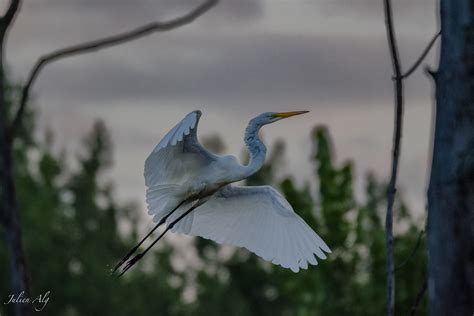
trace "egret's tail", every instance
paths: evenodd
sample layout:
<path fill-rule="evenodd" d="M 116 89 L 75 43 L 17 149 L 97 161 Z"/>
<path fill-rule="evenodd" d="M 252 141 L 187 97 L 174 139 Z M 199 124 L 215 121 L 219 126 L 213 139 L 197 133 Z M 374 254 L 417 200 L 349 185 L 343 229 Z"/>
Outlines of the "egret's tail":
<path fill-rule="evenodd" d="M 159 222 L 162 218 L 166 216 L 170 210 L 174 209 L 182 200 L 179 196 L 178 192 L 179 188 L 179 185 L 173 184 L 160 184 L 148 188 L 146 194 L 146 200 L 148 207 L 148 214 L 154 216 L 153 218 L 154 222 Z"/>

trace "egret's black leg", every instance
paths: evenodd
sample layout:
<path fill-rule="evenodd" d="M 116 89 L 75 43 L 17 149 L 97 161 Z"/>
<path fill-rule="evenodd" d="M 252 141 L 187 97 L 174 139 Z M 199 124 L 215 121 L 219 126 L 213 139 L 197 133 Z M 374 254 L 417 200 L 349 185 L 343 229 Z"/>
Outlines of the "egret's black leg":
<path fill-rule="evenodd" d="M 164 223 L 165 223 L 169 216 L 175 212 L 179 207 L 183 205 L 185 201 L 182 201 L 179 205 L 175 207 L 172 211 L 162 218 L 160 221 L 146 236 L 133 248 L 123 257 L 119 263 L 117 263 L 115 267 L 111 270 L 111 274 L 115 273 L 116 270 L 123 265 L 126 260 L 128 260 L 131 255 L 136 252 L 146 239 L 160 226 Z"/>
<path fill-rule="evenodd" d="M 195 209 L 202 204 L 199 200 L 196 204 L 194 204 L 191 208 L 181 215 L 175 220 L 168 225 L 163 233 L 146 248 L 143 252 L 138 254 L 128 261 L 126 265 L 122 270 L 122 271 L 119 276 L 121 276 L 127 271 L 146 254 L 162 237 L 180 221 L 187 215 Z"/>

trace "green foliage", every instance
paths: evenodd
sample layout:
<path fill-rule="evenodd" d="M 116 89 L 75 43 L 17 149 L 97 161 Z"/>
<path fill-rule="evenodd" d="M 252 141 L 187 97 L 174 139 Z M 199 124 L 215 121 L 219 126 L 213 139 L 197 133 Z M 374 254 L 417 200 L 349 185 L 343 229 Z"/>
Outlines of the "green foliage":
<path fill-rule="evenodd" d="M 384 213 L 386 185 L 378 182 L 372 174 L 366 176 L 365 202 L 356 201 L 353 190 L 352 162 L 345 163 L 340 166 L 335 165 L 332 143 L 326 128 L 316 128 L 312 135 L 314 150 L 313 160 L 316 171 L 315 177 L 318 181 L 317 190 L 313 195 L 309 185 L 298 188 L 289 176 L 280 181 L 275 179 L 275 170 L 280 169 L 283 153 L 282 147 L 275 148 L 261 171 L 250 178 L 247 184 L 256 185 L 272 183 L 280 189 L 299 215 L 327 241 L 333 251 L 327 261 L 319 261 L 319 265 L 295 274 L 290 271 L 272 265 L 243 250 L 238 249 L 231 258 L 217 263 L 215 259 L 218 246 L 208 241 L 195 239 L 199 250 L 204 246 L 214 251 L 199 251 L 201 260 L 207 264 L 212 263 L 215 267 L 210 271 L 201 271 L 198 275 L 197 299 L 193 305 L 193 314 L 202 315 L 242 314 L 247 315 L 380 315 L 385 309 L 385 240 L 382 217 Z M 412 260 L 398 270 L 396 277 L 397 286 L 396 309 L 400 314 L 408 312 L 424 279 L 426 262 L 424 247 L 420 246 Z M 409 228 L 396 237 L 396 262 L 402 262 L 409 256 L 417 241 L 419 229 L 404 205 L 398 200 L 398 223 Z M 419 314 L 426 313 L 426 302 L 422 303 Z"/>
<path fill-rule="evenodd" d="M 33 141 L 34 128 L 25 129 L 15 144 L 16 177 L 21 213 L 23 235 L 32 287 L 32 295 L 36 296 L 50 291 L 50 300 L 43 312 L 48 315 L 148 315 L 161 310 L 168 312 L 161 314 L 179 314 L 183 305 L 181 299 L 184 281 L 170 264 L 171 248 L 167 245 L 146 260 L 147 269 L 138 267 L 123 278 L 112 277 L 109 273 L 110 266 L 136 244 L 138 213 L 133 205 L 118 205 L 115 201 L 112 185 L 103 180 L 102 174 L 111 165 L 112 149 L 109 135 L 103 123 L 97 122 L 85 138 L 81 152 L 75 159 L 77 167 L 72 170 L 70 160 L 63 154 L 56 154 L 53 148 L 54 141 L 51 133 L 47 134 L 44 142 Z M 8 270 L 5 247 L 0 247 L 0 269 L 1 273 L 0 294 L 1 300 L 0 315 L 9 315 L 13 313 L 12 304 L 3 305 L 10 294 Z M 120 223 L 126 223 L 129 234 L 119 229 Z M 170 281 L 171 277 L 176 278 L 173 287 Z"/>
<path fill-rule="evenodd" d="M 301 187 L 295 184 L 291 176 L 280 178 L 277 172 L 284 169 L 284 145 L 281 141 L 273 147 L 264 168 L 246 181 L 249 185 L 272 184 L 280 189 L 301 217 L 324 238 L 333 251 L 326 260 L 297 274 L 266 262 L 243 249 L 229 249 L 197 237 L 189 248 L 195 247 L 197 267 L 185 272 L 176 271 L 171 263 L 173 249 L 166 242 L 142 263 L 133 268 L 127 277 L 117 279 L 109 275 L 110 267 L 137 243 L 139 212 L 134 205 L 119 205 L 114 197 L 113 186 L 104 179 L 104 173 L 112 162 L 112 147 L 110 137 L 103 123 L 97 122 L 85 138 L 80 153 L 73 159 L 64 154 L 55 152 L 53 135 L 49 132 L 43 142 L 36 141 L 34 135 L 34 113 L 28 113 L 28 124 L 15 144 L 16 175 L 24 237 L 34 296 L 51 290 L 50 301 L 44 310 L 47 315 L 306 315 L 381 315 L 385 304 L 385 247 L 383 223 L 386 185 L 380 182 L 371 174 L 367 175 L 364 201 L 358 201 L 354 196 L 353 165 L 350 161 L 337 166 L 328 131 L 324 128 L 316 128 L 311 137 L 314 150 L 311 160 L 315 170 L 314 179 Z M 426 256 L 424 252 L 424 239 L 419 237 L 420 229 L 401 200 L 396 203 L 397 226 L 404 228 L 395 238 L 396 264 L 400 264 L 410 257 L 419 238 L 419 248 L 407 262 L 396 271 L 396 314 L 407 314 L 425 277 Z M 8 268 L 4 247 L 0 247 L 0 297 L 5 298 L 9 295 Z M 207 140 L 217 153 L 225 147 L 220 139 L 214 137 Z M 11 305 L 0 305 L 0 314 L 11 314 Z M 422 303 L 419 314 L 426 313 L 426 302 Z M 12 88 L 11 100 L 15 99 L 15 88 Z"/>

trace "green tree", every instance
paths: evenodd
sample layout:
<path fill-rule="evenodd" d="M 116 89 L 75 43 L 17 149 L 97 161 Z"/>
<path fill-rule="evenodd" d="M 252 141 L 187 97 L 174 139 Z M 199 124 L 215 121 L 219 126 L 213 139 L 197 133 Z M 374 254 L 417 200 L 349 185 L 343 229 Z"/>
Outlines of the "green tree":
<path fill-rule="evenodd" d="M 328 131 L 324 128 L 316 128 L 312 135 L 314 149 L 313 162 L 316 170 L 317 192 L 312 194 L 309 183 L 298 189 L 290 176 L 278 181 L 273 171 L 281 168 L 283 150 L 280 144 L 271 150 L 270 158 L 260 172 L 248 179 L 247 184 L 256 185 L 270 183 L 276 185 L 306 222 L 321 234 L 333 250 L 327 261 L 321 261 L 317 267 L 312 267 L 297 274 L 270 264 L 239 248 L 228 260 L 219 260 L 218 247 L 214 243 L 200 239 L 195 240 L 199 255 L 207 267 L 213 267 L 199 272 L 197 279 L 197 298 L 192 308 L 196 315 L 242 314 L 247 315 L 380 315 L 385 303 L 385 258 L 383 225 L 381 219 L 385 201 L 386 184 L 381 183 L 371 174 L 366 176 L 365 202 L 357 202 L 353 193 L 353 167 L 351 161 L 335 166 L 333 148 Z M 407 313 L 425 276 L 425 256 L 421 245 L 411 258 L 397 272 L 397 310 Z M 401 263 L 411 254 L 419 235 L 419 228 L 402 201 L 397 202 L 398 223 L 406 229 L 396 237 L 396 257 Z M 426 312 L 426 302 L 423 302 L 420 313 Z"/>
<path fill-rule="evenodd" d="M 124 278 L 112 277 L 109 273 L 110 266 L 137 242 L 137 209 L 134 205 L 120 205 L 115 200 L 112 183 L 105 181 L 103 174 L 112 163 L 112 145 L 107 131 L 103 122 L 97 122 L 85 138 L 80 152 L 75 159 L 77 167 L 72 169 L 72 161 L 63 153 L 55 153 L 53 133 L 48 132 L 44 141 L 35 141 L 34 113 L 28 112 L 28 126 L 22 130 L 21 137 L 15 143 L 15 172 L 21 209 L 25 248 L 32 278 L 32 295 L 36 296 L 50 291 L 50 300 L 43 310 L 49 315 L 147 315 L 163 309 L 168 314 L 180 314 L 182 305 L 181 300 L 184 284 L 183 277 L 170 265 L 171 249 L 167 244 L 148 258 L 145 267 L 135 269 Z M 8 282 L 0 282 L 0 296 L 3 302 L 12 293 Z M 5 248 L 0 247 L 0 272 L 8 271 Z M 13 304 L 0 304 L 0 314 L 13 314 Z M 128 234 L 119 229 L 121 222 L 128 225 Z M 18 90 L 12 86 L 11 94 L 13 99 Z M 170 277 L 174 278 L 173 287 L 170 282 Z M 2 274 L 2 280 L 9 279 Z"/>
<path fill-rule="evenodd" d="M 110 277 L 108 269 L 136 243 L 138 238 L 139 211 L 133 204 L 123 205 L 115 201 L 113 184 L 104 177 L 113 160 L 111 139 L 103 122 L 97 122 L 85 138 L 78 154 L 73 159 L 55 149 L 53 134 L 49 131 L 41 142 L 35 138 L 35 114 L 28 112 L 28 125 L 22 130 L 20 139 L 15 142 L 16 177 L 21 205 L 25 246 L 32 277 L 32 294 L 37 295 L 50 291 L 50 300 L 44 311 L 49 315 L 224 315 L 380 315 L 385 303 L 385 262 L 384 237 L 381 215 L 384 209 L 386 185 L 371 174 L 366 176 L 365 198 L 359 202 L 354 196 L 353 162 L 335 163 L 334 150 L 328 131 L 324 128 L 316 128 L 311 137 L 314 152 L 311 159 L 315 172 L 310 182 L 298 187 L 291 176 L 280 177 L 275 170 L 284 170 L 284 144 L 280 141 L 271 148 L 268 159 L 262 170 L 247 180 L 248 185 L 272 184 L 282 192 L 295 209 L 327 242 L 333 251 L 326 260 L 297 274 L 264 261 L 243 249 L 224 248 L 209 240 L 195 238 L 189 250 L 197 253 L 196 260 L 202 264 L 185 272 L 176 271 L 171 263 L 173 251 L 166 241 L 123 278 Z M 399 313 L 407 313 L 425 276 L 425 244 L 419 226 L 401 199 L 396 204 L 397 223 L 401 229 L 396 236 L 397 282 L 396 308 Z M 207 138 L 206 145 L 218 152 L 226 148 L 217 137 Z M 0 273 L 8 272 L 5 248 L 0 249 Z M 11 290 L 8 282 L 1 282 L 0 297 L 7 298 Z M 0 305 L 0 314 L 12 314 L 12 305 Z M 186 291 L 196 292 L 195 299 L 186 298 Z M 422 302 L 420 313 L 426 312 L 426 301 Z M 11 98 L 15 97 L 16 89 L 11 87 Z M 413 250 L 418 241 L 418 251 Z"/>

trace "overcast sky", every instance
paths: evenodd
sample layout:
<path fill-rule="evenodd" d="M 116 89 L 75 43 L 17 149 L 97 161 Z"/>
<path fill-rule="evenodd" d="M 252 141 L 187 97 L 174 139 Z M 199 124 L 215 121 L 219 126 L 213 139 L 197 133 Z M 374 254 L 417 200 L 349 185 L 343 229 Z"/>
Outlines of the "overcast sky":
<path fill-rule="evenodd" d="M 226 0 L 192 24 L 171 32 L 155 34 L 128 44 L 61 61 L 45 68 L 34 87 L 42 127 L 52 127 L 60 144 L 72 152 L 97 117 L 103 119 L 112 132 L 115 149 L 115 166 L 110 176 L 115 180 L 120 198 L 144 202 L 143 160 L 166 131 L 191 110 L 201 109 L 203 113 L 199 132 L 201 136 L 218 132 L 227 144 L 227 152 L 241 158 L 243 131 L 249 119 L 264 111 L 310 110 L 310 114 L 264 127 L 264 138 L 269 145 L 280 137 L 288 144 L 286 173 L 296 174 L 300 183 L 309 178 L 309 135 L 315 125 L 324 124 L 328 126 L 335 143 L 338 161 L 355 159 L 356 175 L 360 185 L 366 171 L 373 170 L 382 178 L 388 178 L 393 120 L 391 69 L 386 41 L 381 0 Z M 168 19 L 185 12 L 201 2 L 192 0 L 26 0 L 10 34 L 6 51 L 9 69 L 15 79 L 22 80 L 39 56 L 57 48 L 113 34 L 156 19 Z M 400 184 L 411 206 L 421 211 L 424 207 L 432 102 L 431 82 L 420 71 L 407 80 L 406 115 L 400 173 Z M 436 0 L 401 0 L 395 2 L 395 17 L 404 69 L 414 61 L 436 31 Z M 426 62 L 436 66 L 436 54 L 431 54 Z M 3 8 L 6 1 L 0 0 Z"/>

